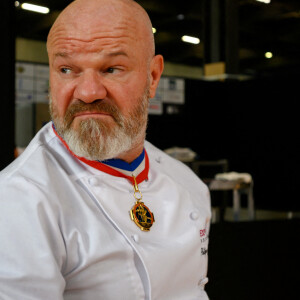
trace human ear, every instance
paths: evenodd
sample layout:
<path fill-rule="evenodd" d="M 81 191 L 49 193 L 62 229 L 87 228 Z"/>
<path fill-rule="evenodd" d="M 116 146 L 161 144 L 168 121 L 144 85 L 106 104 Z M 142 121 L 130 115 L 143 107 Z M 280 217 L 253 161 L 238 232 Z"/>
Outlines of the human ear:
<path fill-rule="evenodd" d="M 163 71 L 164 65 L 164 61 L 162 56 L 161 55 L 157 55 L 153 57 L 151 62 L 150 65 L 150 77 L 149 96 L 150 98 L 154 98 L 155 94 L 161 75 Z"/>

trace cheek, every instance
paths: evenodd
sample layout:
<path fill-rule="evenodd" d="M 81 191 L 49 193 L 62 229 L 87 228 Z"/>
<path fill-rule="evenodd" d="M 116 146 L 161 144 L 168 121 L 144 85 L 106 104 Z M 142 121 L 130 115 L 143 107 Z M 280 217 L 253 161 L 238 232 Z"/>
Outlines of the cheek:
<path fill-rule="evenodd" d="M 52 101 L 53 105 L 56 109 L 57 112 L 60 117 L 64 116 L 67 109 L 72 99 L 73 92 L 73 88 L 68 84 L 67 84 L 61 80 L 62 79 L 58 80 L 57 80 L 54 76 L 50 77 L 50 88 Z"/>
<path fill-rule="evenodd" d="M 123 84 L 112 86 L 108 89 L 108 93 L 111 97 L 108 98 L 114 99 L 115 103 L 123 114 L 127 115 L 137 106 L 140 101 L 141 97 L 143 97 L 147 86 L 147 79 L 143 78 L 143 74 L 141 74 L 137 77 Z"/>
<path fill-rule="evenodd" d="M 135 105 L 136 102 L 135 99 L 136 98 L 134 94 L 129 92 L 127 92 L 129 91 L 125 89 L 123 90 L 114 91 L 114 93 L 111 93 L 111 97 L 107 97 L 116 105 L 123 116 L 125 117 L 129 116 L 130 113 Z"/>

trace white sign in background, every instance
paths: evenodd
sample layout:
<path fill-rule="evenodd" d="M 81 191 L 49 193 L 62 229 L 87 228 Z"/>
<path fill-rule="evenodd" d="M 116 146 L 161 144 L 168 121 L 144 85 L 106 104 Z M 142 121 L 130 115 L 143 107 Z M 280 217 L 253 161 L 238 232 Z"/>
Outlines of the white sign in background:
<path fill-rule="evenodd" d="M 185 83 L 184 79 L 178 78 L 166 77 L 162 77 L 157 88 L 155 98 L 150 99 L 149 108 L 149 114 L 163 115 L 163 103 L 176 104 L 185 104 Z"/>
<path fill-rule="evenodd" d="M 49 69 L 48 65 L 39 64 L 23 62 L 17 62 L 15 66 L 15 76 L 16 84 L 15 82 L 16 96 L 16 103 L 22 102 L 33 103 L 39 102 L 48 103 L 48 97 L 49 75 Z"/>
<path fill-rule="evenodd" d="M 163 83 L 162 81 L 163 87 L 163 103 L 180 104 L 184 104 L 185 102 L 185 83 L 184 79 L 178 78 L 163 78 Z"/>

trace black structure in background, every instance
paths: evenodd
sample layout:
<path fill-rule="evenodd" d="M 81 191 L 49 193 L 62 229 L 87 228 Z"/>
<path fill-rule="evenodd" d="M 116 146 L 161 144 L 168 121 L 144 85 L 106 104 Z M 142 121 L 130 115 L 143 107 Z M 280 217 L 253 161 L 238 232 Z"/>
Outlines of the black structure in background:
<path fill-rule="evenodd" d="M 204 53 L 203 64 L 223 62 L 225 63 L 225 74 L 239 74 L 239 4 L 237 0 L 205 0 L 202 2 L 203 20 L 203 24 L 202 33 L 199 35 L 204 37 Z"/>
<path fill-rule="evenodd" d="M 2 76 L 0 81 L 1 99 L 0 138 L 1 142 L 0 151 L 0 171 L 14 159 L 14 142 L 15 96 L 15 55 L 14 12 L 14 1 L 0 1 L 0 8 L 1 15 L 0 22 L 0 27 L 2 35 L 1 38 L 4 42 L 0 48 L 0 68 Z"/>
<path fill-rule="evenodd" d="M 206 287 L 207 292 L 211 300 L 266 300 L 299 299 L 299 273 L 300 263 L 299 258 L 300 246 L 299 242 L 300 228 L 300 219 L 297 220 L 271 221 L 241 222 L 212 224 L 210 234 L 209 250 L 208 252 L 209 258 L 208 273 L 209 281 Z"/>
<path fill-rule="evenodd" d="M 178 109 L 182 112 L 176 115 L 150 116 L 147 139 L 160 148 L 164 149 L 175 146 L 182 147 L 189 147 L 198 154 L 198 159 L 205 160 L 221 159 L 226 158 L 229 162 L 229 171 L 248 172 L 254 177 L 254 195 L 257 208 L 287 210 L 300 210 L 300 202 L 297 198 L 300 175 L 299 168 L 300 164 L 299 133 L 299 113 L 297 108 L 298 96 L 298 78 L 280 77 L 282 78 L 262 78 L 244 81 L 211 82 L 186 79 L 186 103 Z"/>

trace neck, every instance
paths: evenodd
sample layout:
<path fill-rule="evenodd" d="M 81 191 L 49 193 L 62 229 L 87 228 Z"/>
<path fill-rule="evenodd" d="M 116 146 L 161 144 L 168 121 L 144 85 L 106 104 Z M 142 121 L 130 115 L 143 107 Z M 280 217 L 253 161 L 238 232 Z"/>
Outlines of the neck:
<path fill-rule="evenodd" d="M 130 150 L 121 154 L 117 157 L 116 158 L 120 159 L 128 163 L 130 163 L 134 161 L 142 152 L 144 148 L 144 143 L 140 143 L 139 145 L 135 146 Z"/>

